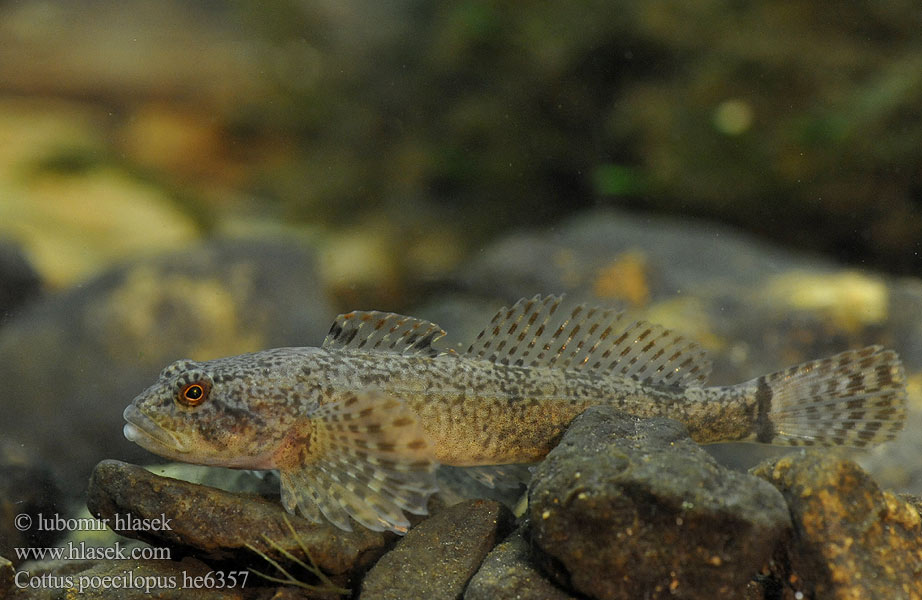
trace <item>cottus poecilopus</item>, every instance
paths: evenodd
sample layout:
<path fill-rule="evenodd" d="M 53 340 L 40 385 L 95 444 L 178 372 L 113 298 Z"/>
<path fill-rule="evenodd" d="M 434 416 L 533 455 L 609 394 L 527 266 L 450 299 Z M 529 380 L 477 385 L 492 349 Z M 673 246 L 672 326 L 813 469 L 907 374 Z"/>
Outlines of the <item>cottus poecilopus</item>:
<path fill-rule="evenodd" d="M 337 317 L 321 347 L 280 348 L 203 362 L 180 360 L 163 369 L 157 382 L 139 395 L 124 411 L 124 436 L 152 452 L 179 461 L 244 469 L 279 470 L 283 506 L 319 523 L 324 516 L 342 529 L 351 529 L 350 517 L 370 529 L 405 533 L 409 525 L 403 511 L 424 515 L 429 495 L 436 491 L 434 472 L 437 465 L 476 466 L 532 463 L 541 460 L 556 444 L 570 421 L 589 406 L 606 404 L 640 417 L 666 416 L 683 422 L 697 442 L 749 441 L 785 445 L 841 445 L 863 447 L 891 440 L 903 426 L 906 409 L 905 375 L 897 353 L 874 345 L 802 364 L 729 387 L 705 387 L 711 365 L 699 345 L 657 325 L 628 319 L 623 313 L 581 305 L 569 310 L 560 309 L 560 296 L 533 297 L 501 310 L 465 352 L 439 351 L 432 345 L 446 333 L 428 321 L 386 312 L 353 312 Z"/>

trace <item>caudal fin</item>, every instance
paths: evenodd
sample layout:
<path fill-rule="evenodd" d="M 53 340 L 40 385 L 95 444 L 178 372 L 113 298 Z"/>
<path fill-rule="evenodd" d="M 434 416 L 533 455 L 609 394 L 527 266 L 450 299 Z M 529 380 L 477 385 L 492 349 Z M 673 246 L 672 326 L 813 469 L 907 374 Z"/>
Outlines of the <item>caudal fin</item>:
<path fill-rule="evenodd" d="M 903 427 L 906 414 L 905 376 L 898 354 L 878 346 L 870 346 L 862 349 L 844 352 L 834 356 L 801 364 L 757 379 L 757 396 L 760 417 L 756 426 L 756 437 L 758 441 L 782 445 L 837 445 L 857 447 L 871 446 L 893 439 Z"/>

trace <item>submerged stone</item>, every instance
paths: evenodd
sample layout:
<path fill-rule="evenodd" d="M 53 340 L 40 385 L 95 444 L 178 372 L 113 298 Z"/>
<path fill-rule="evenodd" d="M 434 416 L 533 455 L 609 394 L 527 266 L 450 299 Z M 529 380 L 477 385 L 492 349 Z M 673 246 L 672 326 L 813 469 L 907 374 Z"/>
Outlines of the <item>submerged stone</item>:
<path fill-rule="evenodd" d="M 817 598 L 922 598 L 922 518 L 913 504 L 884 491 L 855 463 L 827 451 L 806 451 L 786 456 L 753 468 L 753 473 L 771 482 L 784 494 L 794 523 L 794 535 L 787 549 L 792 571 L 788 579 L 796 589 Z"/>
<path fill-rule="evenodd" d="M 683 597 L 688 598 L 743 597 L 751 580 L 768 564 L 775 548 L 788 532 L 790 521 L 783 497 L 776 489 L 755 477 L 725 469 L 689 438 L 682 424 L 668 419 L 641 419 L 603 407 L 590 408 L 573 421 L 558 446 L 537 469 L 529 495 L 532 538 L 548 569 L 556 566 L 559 579 L 579 592 L 600 599 Z"/>
<path fill-rule="evenodd" d="M 575 597 L 551 583 L 531 560 L 531 552 L 526 532 L 520 528 L 514 532 L 488 554 L 482 565 L 465 589 L 464 600 L 569 600 Z"/>
<path fill-rule="evenodd" d="M 404 538 L 369 571 L 362 584 L 360 598 L 366 599 L 423 600 L 455 599 L 460 598 L 468 582 L 497 541 L 510 527 L 512 517 L 510 512 L 498 502 L 485 500 L 469 500 L 447 508 L 411 529 Z"/>

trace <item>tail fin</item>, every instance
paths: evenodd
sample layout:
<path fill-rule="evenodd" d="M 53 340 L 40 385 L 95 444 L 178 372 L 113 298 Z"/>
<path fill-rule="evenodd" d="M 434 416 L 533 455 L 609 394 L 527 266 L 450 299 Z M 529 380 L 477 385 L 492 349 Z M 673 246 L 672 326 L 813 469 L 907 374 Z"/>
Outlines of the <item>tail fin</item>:
<path fill-rule="evenodd" d="M 783 445 L 839 445 L 857 447 L 871 446 L 893 439 L 903 427 L 906 414 L 905 376 L 898 354 L 878 346 L 870 346 L 862 349 L 844 352 L 831 357 L 801 364 L 757 379 L 758 420 L 755 433 L 757 441 Z"/>

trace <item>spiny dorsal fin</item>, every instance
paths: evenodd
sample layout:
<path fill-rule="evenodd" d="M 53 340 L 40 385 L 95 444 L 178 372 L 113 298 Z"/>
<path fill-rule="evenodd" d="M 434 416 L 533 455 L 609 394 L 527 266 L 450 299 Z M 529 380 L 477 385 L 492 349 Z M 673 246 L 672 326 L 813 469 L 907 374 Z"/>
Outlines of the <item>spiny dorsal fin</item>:
<path fill-rule="evenodd" d="M 563 297 L 537 295 L 530 299 L 522 299 L 510 308 L 501 309 L 471 345 L 466 354 L 472 357 L 508 365 L 553 367 L 563 369 L 586 370 L 631 378 L 645 383 L 682 387 L 704 384 L 710 372 L 710 362 L 701 346 L 665 328 L 642 321 L 632 321 L 623 314 L 609 309 L 588 308 L 582 303 L 568 312 L 558 310 Z"/>
<path fill-rule="evenodd" d="M 424 320 L 398 314 L 376 311 L 354 311 L 337 316 L 322 345 L 323 349 L 372 351 L 429 356 L 435 356 L 439 353 L 431 345 L 446 334 L 438 325 Z"/>

